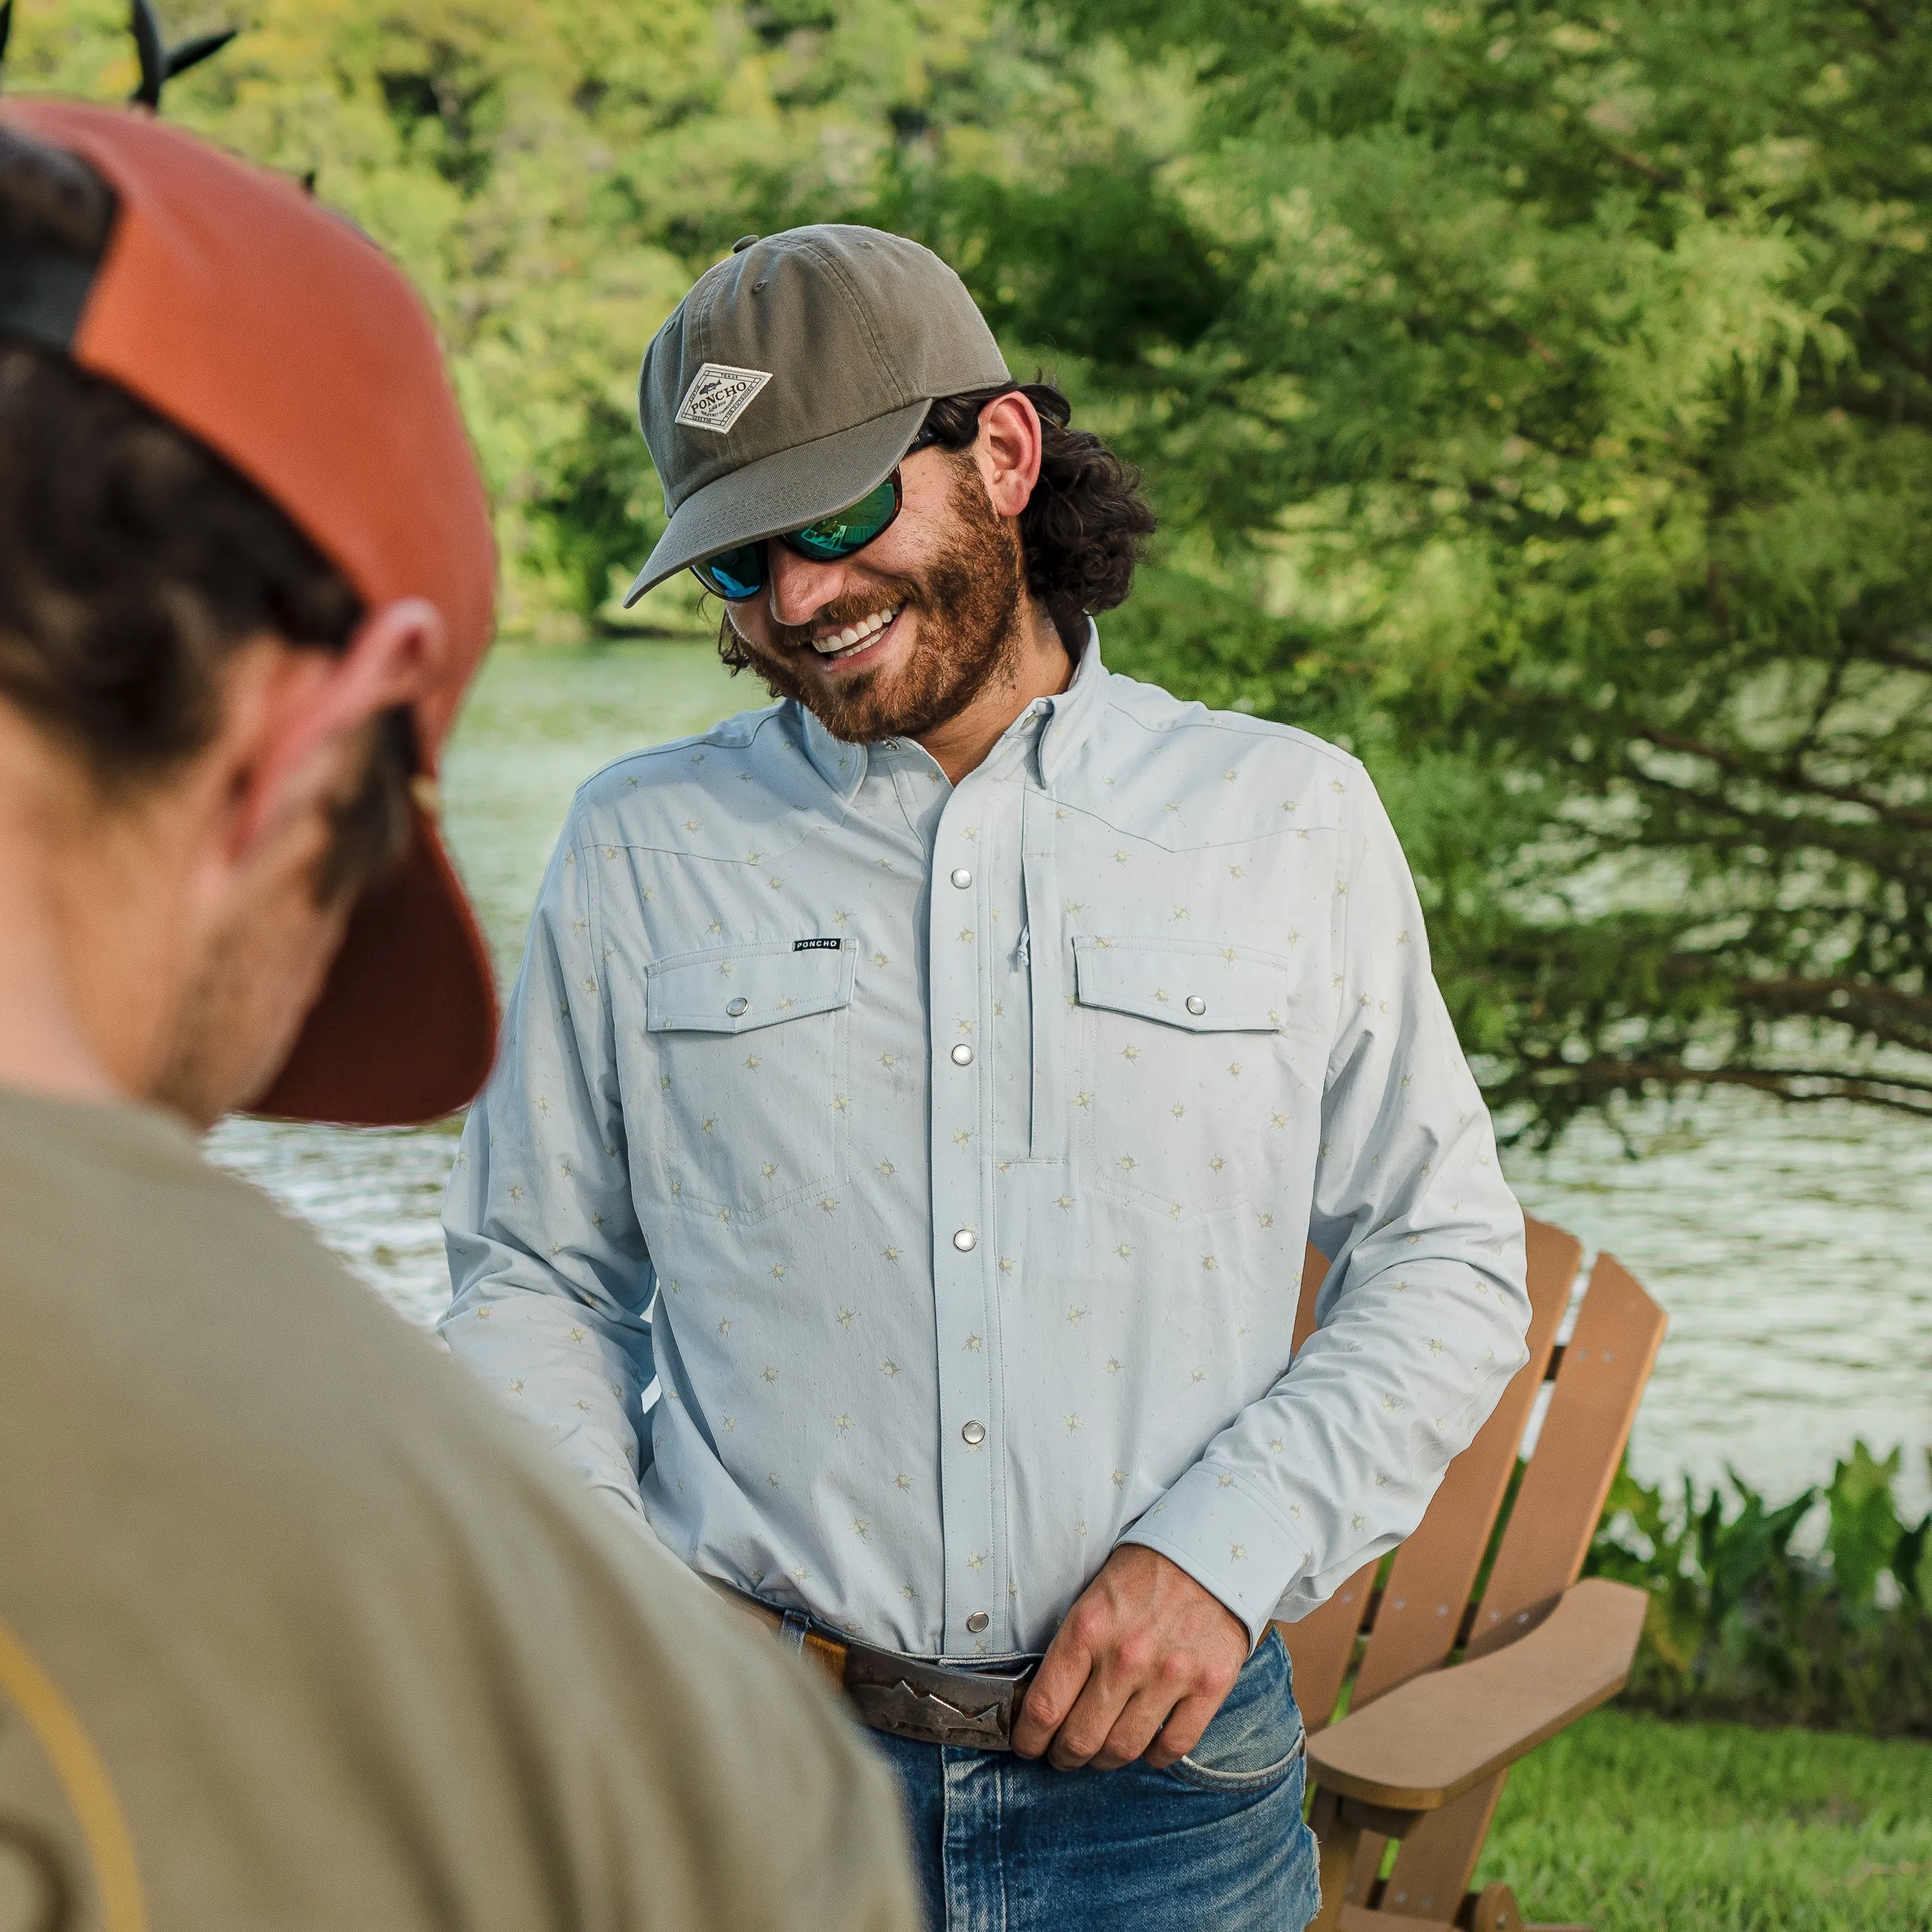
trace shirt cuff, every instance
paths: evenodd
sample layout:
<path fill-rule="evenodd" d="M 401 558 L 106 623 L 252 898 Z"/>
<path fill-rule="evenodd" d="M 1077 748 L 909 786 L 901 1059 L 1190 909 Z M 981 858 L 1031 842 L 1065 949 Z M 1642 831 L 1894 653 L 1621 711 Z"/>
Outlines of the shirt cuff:
<path fill-rule="evenodd" d="M 1310 1561 L 1310 1552 L 1269 1501 L 1208 1463 L 1191 1467 L 1119 1540 L 1150 1547 L 1177 1564 L 1225 1605 L 1249 1630 L 1251 1648 L 1261 1641 L 1276 1604 Z"/>

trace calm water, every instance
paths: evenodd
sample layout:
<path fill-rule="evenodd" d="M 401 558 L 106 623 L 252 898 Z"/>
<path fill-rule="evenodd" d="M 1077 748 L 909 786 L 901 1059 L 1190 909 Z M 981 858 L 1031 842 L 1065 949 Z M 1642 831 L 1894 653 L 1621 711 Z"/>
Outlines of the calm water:
<path fill-rule="evenodd" d="M 1932 1439 L 1932 1133 L 1922 1125 L 1849 1108 L 1790 1114 L 1743 1094 L 1718 1097 L 1682 1122 L 1652 1121 L 1652 1150 L 1634 1162 L 1606 1132 L 1579 1130 L 1554 1155 L 1516 1160 L 1511 1175 L 1527 1208 L 1618 1256 L 1670 1311 L 1672 1327 L 1636 1428 L 1633 1457 L 1646 1476 L 1718 1478 L 1727 1462 L 1780 1498 L 1823 1477 L 1855 1437 L 1906 1449 L 1903 1498 L 1918 1509 L 1927 1501 L 1926 1446 Z M 451 842 L 481 906 L 506 982 L 514 971 L 532 898 L 572 792 L 593 769 L 633 747 L 698 730 L 764 696 L 747 679 L 730 680 L 706 645 L 657 644 L 580 652 L 498 650 L 490 661 L 448 755 L 445 784 Z M 436 1216 L 457 1127 L 374 1132 L 232 1122 L 213 1136 L 212 1150 L 310 1221 L 352 1267 L 412 1320 L 433 1321 L 448 1292 Z"/>

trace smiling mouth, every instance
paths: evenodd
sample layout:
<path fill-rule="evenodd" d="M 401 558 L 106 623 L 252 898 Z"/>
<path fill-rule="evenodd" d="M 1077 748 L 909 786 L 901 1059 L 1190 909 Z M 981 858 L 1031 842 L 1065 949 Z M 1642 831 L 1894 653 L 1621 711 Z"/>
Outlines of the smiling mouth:
<path fill-rule="evenodd" d="M 902 604 L 891 606 L 862 620 L 822 638 L 813 638 L 811 646 L 826 663 L 834 663 L 854 656 L 878 643 L 905 607 Z"/>

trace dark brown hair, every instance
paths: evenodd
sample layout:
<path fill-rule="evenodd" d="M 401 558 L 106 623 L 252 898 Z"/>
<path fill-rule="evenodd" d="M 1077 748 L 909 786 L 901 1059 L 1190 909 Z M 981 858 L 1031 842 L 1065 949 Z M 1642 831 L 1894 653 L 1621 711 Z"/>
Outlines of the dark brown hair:
<path fill-rule="evenodd" d="M 42 346 L 0 337 L 0 694 L 79 757 L 104 791 L 158 777 L 207 744 L 219 724 L 223 662 L 244 640 L 269 634 L 294 646 L 344 650 L 363 614 L 355 590 L 285 514 L 220 457 L 125 392 Z M 116 215 L 112 190 L 80 159 L 0 128 L 0 246 L 98 263 Z M 324 892 L 362 883 L 399 854 L 406 839 L 406 788 L 414 756 L 406 712 L 386 718 L 368 781 L 339 817 Z"/>
<path fill-rule="evenodd" d="M 1040 478 L 1018 520 L 1028 590 L 1046 610 L 1070 651 L 1078 652 L 1088 615 L 1117 608 L 1128 598 L 1137 563 L 1156 526 L 1156 515 L 1142 493 L 1141 474 L 1091 432 L 1070 428 L 1071 404 L 1055 384 L 1044 380 L 1006 385 L 936 400 L 928 407 L 919 440 L 956 453 L 969 448 L 977 437 L 980 411 L 1002 394 L 1018 392 L 1031 400 L 1042 421 L 1042 460 Z M 720 626 L 720 658 L 735 672 L 754 663 L 730 624 L 728 610 Z"/>
<path fill-rule="evenodd" d="M 1030 400 L 1042 420 L 1042 462 L 1038 483 L 1018 519 L 1029 591 L 1045 609 L 1070 649 L 1078 648 L 1088 615 L 1118 608 L 1129 596 L 1136 565 L 1156 526 L 1156 515 L 1142 493 L 1141 472 L 1114 453 L 1096 434 L 1070 428 L 1072 404 L 1056 386 L 1043 380 L 942 398 L 930 405 L 921 436 L 943 448 L 964 451 L 977 437 L 980 412 L 998 396 L 1017 392 Z"/>

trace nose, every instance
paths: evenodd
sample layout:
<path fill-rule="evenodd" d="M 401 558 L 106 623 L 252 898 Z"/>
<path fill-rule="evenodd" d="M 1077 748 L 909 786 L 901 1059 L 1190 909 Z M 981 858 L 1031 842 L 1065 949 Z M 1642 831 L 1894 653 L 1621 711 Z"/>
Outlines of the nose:
<path fill-rule="evenodd" d="M 816 613 L 832 602 L 842 592 L 845 570 L 842 564 L 817 562 L 802 556 L 775 538 L 766 544 L 769 610 L 776 622 L 794 627 L 809 623 Z"/>

